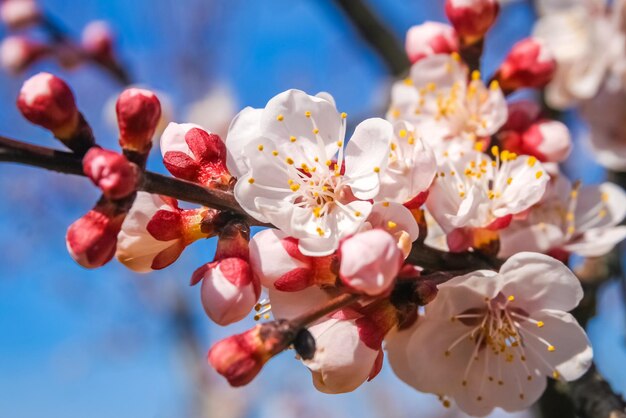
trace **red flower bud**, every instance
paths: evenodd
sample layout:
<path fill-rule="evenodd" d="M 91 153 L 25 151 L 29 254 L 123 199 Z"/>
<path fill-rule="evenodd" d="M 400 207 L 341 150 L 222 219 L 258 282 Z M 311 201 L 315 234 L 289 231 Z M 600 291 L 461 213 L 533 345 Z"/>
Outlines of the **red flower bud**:
<path fill-rule="evenodd" d="M 532 125 L 525 131 L 521 137 L 521 149 L 522 153 L 534 156 L 542 162 L 561 162 L 568 158 L 571 151 L 572 145 L 571 137 L 568 128 L 562 122 L 550 120 L 542 120 Z"/>
<path fill-rule="evenodd" d="M 82 33 L 81 43 L 84 50 L 89 54 L 103 61 L 111 61 L 113 58 L 113 35 L 110 28 L 106 22 L 102 21 L 92 21 L 84 29 Z"/>
<path fill-rule="evenodd" d="M 34 25 L 41 19 L 41 13 L 35 0 L 4 0 L 0 5 L 0 19 L 12 30 L 21 29 Z"/>
<path fill-rule="evenodd" d="M 442 23 L 429 21 L 419 25 L 413 26 L 407 31 L 405 43 L 405 50 L 412 64 L 428 56 L 436 54 L 449 54 L 453 52 L 458 52 L 459 46 L 456 31 L 450 26 Z"/>
<path fill-rule="evenodd" d="M 527 38 L 515 44 L 502 64 L 497 73 L 496 77 L 504 91 L 512 91 L 522 88 L 542 88 L 550 82 L 556 70 L 556 62 L 551 52 L 545 43 L 538 39 L 532 38 Z"/>
<path fill-rule="evenodd" d="M 3 68 L 12 73 L 18 73 L 23 71 L 44 55 L 48 54 L 50 50 L 47 46 L 30 40 L 21 36 L 11 36 L 3 39 L 0 48 L 0 62 Z"/>
<path fill-rule="evenodd" d="M 257 325 L 244 333 L 232 336 L 220 341 L 213 346 L 208 354 L 208 361 L 216 371 L 227 379 L 231 386 L 237 387 L 245 385 L 254 379 L 268 360 L 288 347 L 297 334 L 295 329 L 286 321 L 282 320 Z"/>
<path fill-rule="evenodd" d="M 115 255 L 118 234 L 125 217 L 125 213 L 119 211 L 116 205 L 103 198 L 94 208 L 85 215 L 76 221 L 68 228 L 66 236 L 66 243 L 68 251 L 74 260 L 83 267 L 90 268 L 97 268 L 107 263 Z"/>
<path fill-rule="evenodd" d="M 29 79 L 24 83 L 17 100 L 17 105 L 24 117 L 32 123 L 43 127 L 51 131 L 59 138 L 70 138 L 78 128 L 80 119 L 79 114 L 72 91 L 64 81 L 50 73 L 39 73 Z"/>
<path fill-rule="evenodd" d="M 136 190 L 138 179 L 138 171 L 136 166 L 132 164 L 122 155 L 118 153 L 97 147 L 92 147 L 86 154 L 83 159 L 83 171 L 92 181 L 96 185 L 100 188 L 105 196 L 111 199 L 120 199 L 128 196 Z"/>
<path fill-rule="evenodd" d="M 493 24 L 499 12 L 499 4 L 497 0 L 446 0 L 445 7 L 445 11 L 448 18 L 459 35 L 463 40 L 465 44 L 472 44 L 483 38 L 485 34 Z"/>
<path fill-rule="evenodd" d="M 119 142 L 122 148 L 126 150 L 133 151 L 143 154 L 147 154 L 152 145 L 152 138 L 161 116 L 161 108 L 160 101 L 154 93 L 148 90 L 134 88 L 130 88 L 121 93 L 116 104 L 116 110 L 120 134 Z"/>

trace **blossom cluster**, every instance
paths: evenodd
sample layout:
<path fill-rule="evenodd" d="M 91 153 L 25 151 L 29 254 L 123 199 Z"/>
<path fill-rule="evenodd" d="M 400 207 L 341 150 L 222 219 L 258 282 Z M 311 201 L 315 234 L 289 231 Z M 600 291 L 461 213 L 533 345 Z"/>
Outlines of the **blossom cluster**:
<path fill-rule="evenodd" d="M 309 94 L 292 88 L 275 96 L 262 108 L 245 108 L 232 120 L 225 139 L 194 123 L 169 123 L 158 144 L 165 167 L 181 185 L 232 198 L 233 207 L 181 207 L 175 197 L 153 194 L 146 186 L 145 164 L 160 114 L 160 103 L 153 93 L 135 88 L 124 91 L 116 104 L 122 154 L 98 147 L 66 84 L 50 74 L 39 74 L 25 83 L 17 103 L 25 118 L 49 130 L 82 159 L 84 173 L 103 193 L 95 208 L 68 228 L 67 243 L 71 257 L 87 268 L 103 266 L 114 256 L 133 271 L 146 272 L 170 267 L 188 246 L 201 239 L 217 237 L 215 257 L 192 273 L 190 285 L 200 285 L 200 300 L 208 317 L 219 325 L 229 325 L 253 314 L 259 324 L 245 332 L 220 341 L 209 350 L 208 362 L 235 387 L 250 383 L 269 359 L 291 346 L 311 373 L 314 386 L 324 393 L 342 393 L 354 390 L 380 373 L 385 352 L 396 376 L 419 391 L 435 394 L 447 408 L 453 401 L 468 414 L 482 416 L 499 407 L 509 411 L 523 410 L 538 400 L 549 379 L 575 380 L 591 367 L 592 349 L 584 331 L 569 312 L 583 299 L 581 283 L 567 266 L 571 254 L 593 258 L 608 254 L 626 235 L 626 193 L 613 183 L 585 186 L 569 180 L 559 167 L 572 150 L 569 129 L 530 100 L 511 100 L 509 95 L 522 89 L 554 89 L 569 69 L 544 37 L 530 37 L 515 44 L 493 75 L 485 78 L 478 68 L 485 36 L 499 14 L 499 3 L 494 0 L 446 0 L 446 12 L 451 24 L 428 22 L 412 27 L 406 35 L 406 53 L 412 64 L 406 78 L 394 82 L 385 118 L 369 118 L 353 126 L 329 93 Z M 472 256 L 482 261 L 481 268 L 469 263 L 460 271 L 424 261 L 427 254 L 441 257 Z M 268 227 L 253 235 L 250 226 Z"/>

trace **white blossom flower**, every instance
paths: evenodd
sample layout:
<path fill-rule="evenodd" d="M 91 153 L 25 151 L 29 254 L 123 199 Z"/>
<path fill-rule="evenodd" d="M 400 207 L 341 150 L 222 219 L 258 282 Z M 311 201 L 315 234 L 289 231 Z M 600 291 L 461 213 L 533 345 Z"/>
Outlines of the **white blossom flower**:
<path fill-rule="evenodd" d="M 548 103 L 552 106 L 560 109 L 568 107 L 595 96 L 607 78 L 613 78 L 622 86 L 626 65 L 626 35 L 623 30 L 622 11 L 624 2 L 617 1 L 610 7 L 605 0 L 583 1 L 567 1 L 544 0 L 537 3 L 542 14 L 533 31 L 533 35 L 545 41 L 554 55 L 558 65 L 553 80 L 547 87 L 546 96 Z"/>
<path fill-rule="evenodd" d="M 485 154 L 474 151 L 453 155 L 447 154 L 443 156 L 439 164 L 439 173 L 430 191 L 427 207 L 430 213 L 448 236 L 448 245 L 452 251 L 460 251 L 476 245 L 472 243 L 472 231 L 479 229 L 499 230 L 507 226 L 515 215 L 529 208 L 541 199 L 549 179 L 541 164 L 535 157 L 521 156 L 505 151 L 499 152 L 496 146 L 491 150 L 496 157 L 495 161 Z"/>
<path fill-rule="evenodd" d="M 393 131 L 392 124 L 381 119 L 368 119 L 357 126 L 353 136 L 344 149 L 345 113 L 340 114 L 330 101 L 295 90 L 289 90 L 273 98 L 263 110 L 244 109 L 232 123 L 226 142 L 229 153 L 228 165 L 230 172 L 240 176 L 235 187 L 235 197 L 245 211 L 260 221 L 272 223 L 288 235 L 298 239 L 301 251 L 307 255 L 328 255 L 336 249 L 340 239 L 356 232 L 371 211 L 371 200 L 378 194 L 381 174 L 386 168 Z"/>
<path fill-rule="evenodd" d="M 592 350 L 584 331 L 567 311 L 576 307 L 584 294 L 579 281 L 567 267 L 551 257 L 534 253 L 520 253 L 509 259 L 502 267 L 499 273 L 484 270 L 457 277 L 439 286 L 438 297 L 426 307 L 426 311 L 413 328 L 388 337 L 386 347 L 393 370 L 401 379 L 418 390 L 439 395 L 447 403 L 447 397 L 453 398 L 463 411 L 473 416 L 485 416 L 497 406 L 509 412 L 525 409 L 535 403 L 546 387 L 546 376 L 570 381 L 579 378 L 591 366 Z"/>
<path fill-rule="evenodd" d="M 598 186 L 586 186 L 581 188 L 577 185 L 573 185 L 561 175 L 551 186 L 544 199 L 538 204 L 533 206 L 525 219 L 515 221 L 500 233 L 500 256 L 507 257 L 522 251 L 533 251 L 545 253 L 557 250 L 589 257 L 601 256 L 607 253 L 618 243 L 626 237 L 626 226 L 617 226 L 626 216 L 626 194 L 620 187 L 610 183 L 605 183 Z"/>
<path fill-rule="evenodd" d="M 468 69 L 460 60 L 458 54 L 447 55 L 440 54 L 424 58 L 412 66 L 409 78 L 395 83 L 392 90 L 391 105 L 387 117 L 390 121 L 405 120 L 414 124 L 428 145 L 435 151 L 446 150 L 451 146 L 458 147 L 462 150 L 473 149 L 475 141 L 489 137 L 495 133 L 507 120 L 507 105 L 502 91 L 497 83 L 493 83 L 487 88 L 480 79 L 480 73 L 474 72 L 471 76 L 471 80 L 468 84 Z"/>

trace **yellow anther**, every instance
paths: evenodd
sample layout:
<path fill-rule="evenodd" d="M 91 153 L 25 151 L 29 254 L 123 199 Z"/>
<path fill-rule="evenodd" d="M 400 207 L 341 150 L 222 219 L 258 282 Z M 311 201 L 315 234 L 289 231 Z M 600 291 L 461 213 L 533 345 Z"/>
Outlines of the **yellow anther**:
<path fill-rule="evenodd" d="M 378 167 L 374 167 L 373 171 L 376 173 L 379 173 L 380 172 L 380 168 Z"/>
<path fill-rule="evenodd" d="M 293 192 L 295 192 L 299 190 L 300 186 L 300 185 L 295 183 L 291 185 L 290 188 Z"/>
<path fill-rule="evenodd" d="M 409 86 L 413 85 L 413 81 L 412 79 L 407 77 L 403 81 L 404 84 Z"/>
<path fill-rule="evenodd" d="M 436 90 L 437 87 L 435 83 L 433 82 L 429 82 L 426 86 L 426 90 L 431 91 L 431 92 Z"/>
<path fill-rule="evenodd" d="M 601 195 L 601 199 L 603 202 L 607 202 L 609 200 L 609 196 L 608 193 L 604 192 Z"/>
<path fill-rule="evenodd" d="M 395 151 L 397 147 L 398 146 L 394 143 L 390 143 L 392 144 L 390 146 L 392 151 Z"/>
<path fill-rule="evenodd" d="M 249 178 L 248 180 L 249 184 L 253 184 L 255 181 L 255 179 L 253 178 Z"/>
<path fill-rule="evenodd" d="M 342 112 L 341 114 L 341 118 L 344 119 L 348 118 L 347 117 L 347 113 L 346 112 Z"/>
<path fill-rule="evenodd" d="M 491 200 L 493 200 L 495 196 L 495 193 L 491 190 L 489 190 L 488 193 L 488 198 Z"/>
<path fill-rule="evenodd" d="M 389 207 L 390 203 L 388 202 L 384 202 L 382 203 L 383 207 Z"/>
<path fill-rule="evenodd" d="M 278 151 L 274 150 L 273 152 L 272 150 L 272 154 L 273 156 L 277 156 L 279 155 Z"/>
<path fill-rule="evenodd" d="M 363 214 L 359 211 L 355 211 L 354 213 L 355 217 L 359 217 Z"/>
<path fill-rule="evenodd" d="M 558 371 L 554 370 L 552 374 L 553 379 L 559 379 L 560 375 Z"/>
<path fill-rule="evenodd" d="M 319 227 L 318 226 L 317 230 L 316 230 L 319 236 L 324 236 L 324 231 Z"/>
<path fill-rule="evenodd" d="M 397 227 L 397 223 L 396 223 L 392 221 L 388 221 L 387 223 L 387 227 L 390 229 L 393 229 Z"/>
<path fill-rule="evenodd" d="M 295 182 L 291 179 L 289 179 L 288 182 L 289 185 L 291 185 Z"/>
<path fill-rule="evenodd" d="M 261 144 L 259 144 L 257 148 L 259 151 L 263 151 L 264 150 L 264 146 Z"/>
<path fill-rule="evenodd" d="M 576 218 L 575 217 L 573 212 L 568 212 L 566 215 L 566 220 L 568 221 L 572 221 Z"/>
<path fill-rule="evenodd" d="M 604 209 L 601 209 L 598 214 L 599 217 L 602 218 L 606 217 L 607 213 L 608 212 Z"/>
<path fill-rule="evenodd" d="M 481 79 L 481 74 L 479 70 L 473 70 L 471 76 L 472 80 L 476 81 Z"/>
<path fill-rule="evenodd" d="M 461 57 L 459 53 L 455 52 L 452 52 L 450 55 L 453 60 L 459 62 L 461 61 Z"/>
<path fill-rule="evenodd" d="M 570 225 L 567 229 L 567 233 L 569 234 L 573 234 L 575 231 L 575 227 Z"/>
<path fill-rule="evenodd" d="M 318 128 L 314 128 L 312 132 L 317 135 L 319 133 L 319 129 Z"/>
<path fill-rule="evenodd" d="M 288 157 L 285 160 L 286 163 L 290 165 L 293 165 L 294 164 L 294 160 L 292 158 Z"/>
<path fill-rule="evenodd" d="M 405 138 L 407 135 L 407 130 L 403 129 L 401 129 L 398 134 L 400 138 Z"/>
<path fill-rule="evenodd" d="M 540 179 L 542 177 L 543 173 L 542 171 L 537 171 L 535 175 L 536 179 Z"/>
<path fill-rule="evenodd" d="M 278 114 L 280 115 L 277 115 L 276 119 L 278 120 L 276 121 L 282 121 L 284 120 L 284 116 L 282 114 Z"/>
<path fill-rule="evenodd" d="M 320 207 L 317 207 L 313 208 L 313 213 L 316 218 L 319 218 L 320 217 L 321 209 Z"/>
<path fill-rule="evenodd" d="M 315 162 L 319 162 L 319 158 L 317 157 L 315 157 L 314 160 Z"/>
<path fill-rule="evenodd" d="M 399 118 L 401 114 L 400 110 L 396 109 L 392 109 L 391 112 L 392 116 L 395 118 Z"/>
<path fill-rule="evenodd" d="M 311 113 L 310 111 L 306 111 L 305 113 L 305 117 L 309 118 L 311 117 Z"/>
<path fill-rule="evenodd" d="M 512 182 L 513 178 L 512 177 L 508 177 L 510 178 L 507 178 L 507 183 L 509 186 Z"/>
<path fill-rule="evenodd" d="M 343 146 L 343 142 L 341 141 L 337 141 L 337 143 L 336 143 L 338 147 L 342 147 Z"/>
<path fill-rule="evenodd" d="M 536 325 L 537 325 L 537 327 L 541 328 L 545 326 L 543 325 L 545 325 L 543 321 L 538 321 Z"/>
<path fill-rule="evenodd" d="M 451 404 L 449 400 L 443 400 L 442 404 L 444 407 L 445 408 L 450 408 Z"/>
<path fill-rule="evenodd" d="M 511 296 L 508 296 L 507 300 L 510 302 L 513 302 L 515 299 L 514 295 L 509 295 Z"/>
<path fill-rule="evenodd" d="M 536 164 L 537 160 L 536 157 L 532 156 L 530 156 L 527 161 L 528 166 L 532 167 Z"/>
<path fill-rule="evenodd" d="M 325 163 L 326 166 L 328 166 L 332 165 L 332 161 L 331 160 L 327 160 Z"/>
<path fill-rule="evenodd" d="M 465 196 L 465 192 L 461 192 L 463 191 L 459 192 L 459 197 L 464 198 Z"/>
<path fill-rule="evenodd" d="M 491 147 L 491 152 L 494 157 L 498 157 L 500 153 L 499 151 L 499 147 L 495 145 Z"/>
<path fill-rule="evenodd" d="M 497 80 L 493 80 L 490 84 L 490 89 L 493 91 L 499 90 L 500 88 L 499 82 Z"/>
<path fill-rule="evenodd" d="M 456 173 L 453 169 L 451 172 L 450 170 L 450 175 L 453 176 L 457 175 L 456 174 Z"/>
<path fill-rule="evenodd" d="M 547 348 L 548 351 L 550 352 L 554 352 L 556 349 L 553 345 L 549 345 Z"/>
<path fill-rule="evenodd" d="M 414 136 L 411 135 L 408 139 L 408 144 L 410 145 L 414 145 L 415 141 L 415 140 Z"/>
<path fill-rule="evenodd" d="M 294 136 L 290 136 L 289 140 L 293 143 L 294 142 L 296 142 L 297 138 Z"/>

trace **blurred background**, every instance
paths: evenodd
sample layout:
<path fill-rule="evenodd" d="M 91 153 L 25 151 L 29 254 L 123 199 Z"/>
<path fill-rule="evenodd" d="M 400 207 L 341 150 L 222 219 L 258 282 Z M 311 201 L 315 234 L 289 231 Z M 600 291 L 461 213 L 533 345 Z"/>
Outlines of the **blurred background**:
<path fill-rule="evenodd" d="M 204 361 L 211 343 L 253 325 L 253 317 L 225 329 L 212 324 L 201 309 L 199 289 L 187 286 L 192 270 L 213 258 L 214 241 L 199 242 L 187 249 L 179 261 L 163 271 L 142 275 L 132 273 L 116 262 L 91 272 L 75 264 L 65 250 L 65 228 L 91 208 L 99 193 L 87 180 L 16 165 L 0 164 L 0 418 L 52 417 L 223 417 L 461 417 L 455 410 L 445 410 L 434 396 L 420 394 L 400 382 L 386 366 L 380 376 L 351 394 L 330 396 L 315 392 L 308 372 L 289 351 L 271 361 L 258 378 L 246 388 L 233 390 Z M 159 91 L 173 122 L 195 121 L 214 131 L 222 130 L 234 113 L 245 106 L 262 107 L 273 95 L 290 88 L 330 92 L 353 121 L 383 114 L 391 81 L 387 68 L 331 0 L 267 0 L 255 2 L 240 0 L 134 0 L 40 0 L 40 7 L 76 37 L 89 21 L 105 19 L 116 33 L 116 52 L 135 82 Z M 59 147 L 47 132 L 24 121 L 14 104 L 22 82 L 37 71 L 49 71 L 64 78 L 73 88 L 79 105 L 103 146 L 117 150 L 116 124 L 112 123 L 112 102 L 124 86 L 91 64 L 69 71 L 46 59 L 18 76 L 0 72 L 0 134 L 43 145 Z M 607 284 L 600 293 L 600 312 L 588 326 L 599 368 L 618 392 L 626 392 L 626 315 L 617 283 Z M 427 20 L 445 21 L 442 0 L 369 0 L 370 5 L 400 41 L 409 27 Z M 529 34 L 534 17 L 529 3 L 522 1 L 507 4 L 487 40 L 486 70 L 494 69 L 512 43 Z M 602 181 L 604 174 L 589 158 L 585 145 L 578 143 L 570 164 L 586 183 Z M 164 173 L 157 149 L 153 149 L 149 169 Z M 573 114 L 567 118 L 579 139 L 586 133 Z"/>

